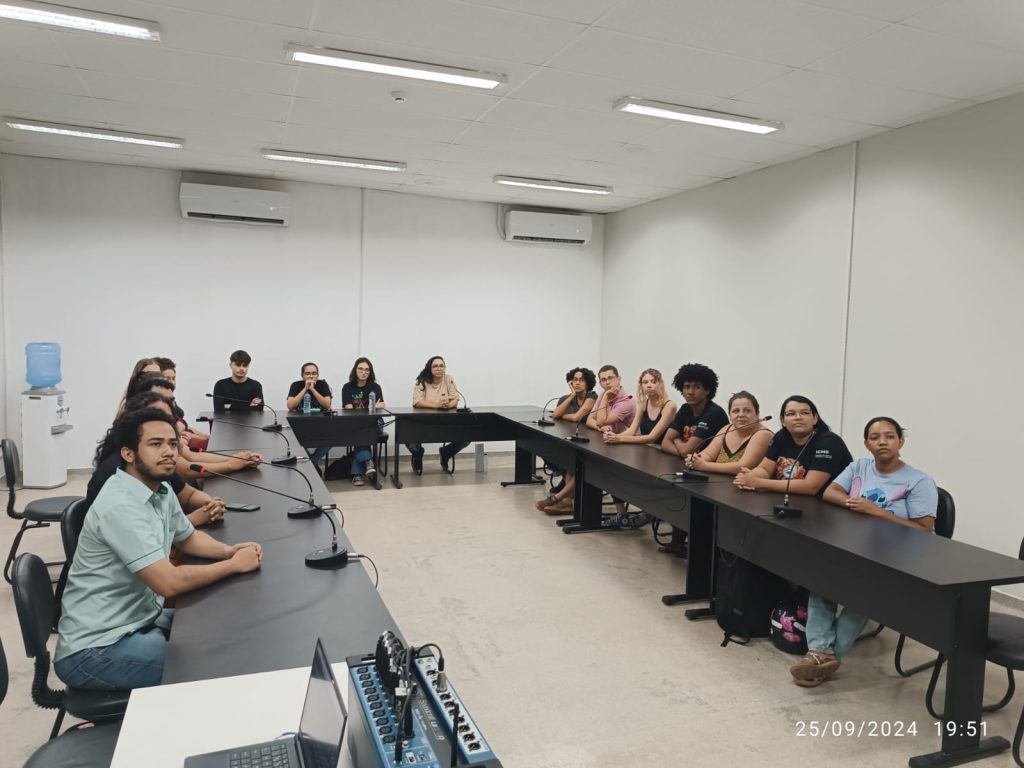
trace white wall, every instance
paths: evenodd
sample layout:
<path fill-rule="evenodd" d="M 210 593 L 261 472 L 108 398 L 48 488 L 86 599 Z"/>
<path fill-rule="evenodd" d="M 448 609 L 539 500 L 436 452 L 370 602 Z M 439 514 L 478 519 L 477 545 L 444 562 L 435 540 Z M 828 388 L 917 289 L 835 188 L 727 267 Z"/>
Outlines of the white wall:
<path fill-rule="evenodd" d="M 859 144 L 799 160 L 608 217 L 602 358 L 621 360 L 628 369 L 659 361 L 666 369 L 686 360 L 704 360 L 720 372 L 724 393 L 745 386 L 762 398 L 762 407 L 776 414 L 781 398 L 793 390 L 811 395 L 834 428 L 839 425 L 855 456 L 864 455 L 861 427 L 873 415 L 890 414 L 910 428 L 904 458 L 928 472 L 953 493 L 959 508 L 955 538 L 1015 557 L 1024 529 L 1015 496 L 1020 409 L 1018 391 L 1024 369 L 1015 334 L 1024 324 L 1024 215 L 1024 95 L 1018 95 L 865 140 Z M 849 267 L 849 331 L 842 325 Z M 1005 590 L 1024 596 L 1020 586 Z"/>
<path fill-rule="evenodd" d="M 5 160 L 3 155 L 0 155 L 0 436 L 8 437 L 7 427 L 6 410 L 4 406 L 6 402 L 7 382 L 6 372 L 8 368 L 6 361 L 6 335 L 5 331 L 6 327 L 7 304 L 4 300 L 4 251 L 3 247 L 4 215 L 4 202 L 3 175 L 2 171 Z M 3 469 L 0 465 L 0 475 L 4 474 Z"/>
<path fill-rule="evenodd" d="M 357 354 L 370 355 L 392 404 L 408 404 L 413 380 L 428 354 L 443 354 L 472 404 L 541 402 L 549 391 L 560 391 L 565 364 L 541 333 L 564 322 L 562 280 L 576 280 L 597 295 L 601 284 L 601 225 L 590 247 L 573 249 L 506 244 L 497 239 L 494 205 L 369 192 L 364 193 L 357 189 L 296 183 L 290 186 L 294 211 L 290 228 L 276 229 L 183 220 L 177 208 L 177 173 L 162 170 L 7 156 L 0 171 L 5 192 L 3 233 L 8 426 L 20 438 L 19 392 L 24 388 L 23 344 L 38 339 L 62 343 L 64 383 L 75 414 L 70 466 L 87 467 L 95 442 L 108 427 L 135 359 L 156 353 L 170 356 L 179 363 L 179 397 L 189 415 L 209 407 L 204 395 L 227 371 L 227 356 L 239 346 L 253 354 L 252 375 L 263 383 L 270 404 L 283 404 L 287 388 L 307 358 L 319 362 L 323 377 L 340 389 Z M 582 327 L 597 328 L 600 308 L 595 300 L 578 312 Z M 598 345 L 596 331 L 581 340 L 581 355 L 593 359 Z M 525 266 L 538 275 L 536 282 L 513 276 Z M 529 375 L 521 369 L 525 359 L 533 360 Z"/>
<path fill-rule="evenodd" d="M 683 362 L 700 362 L 711 366 L 720 376 L 719 400 L 724 408 L 730 393 L 745 388 L 761 400 L 763 414 L 777 414 L 781 399 L 796 392 L 813 398 L 824 418 L 836 427 L 839 417 L 842 352 L 835 342 L 843 333 L 848 263 L 851 147 L 845 147 L 611 215 L 607 221 L 601 358 L 615 363 L 632 385 L 641 369 L 652 366 L 662 371 L 668 383 Z M 683 401 L 668 385 L 677 403 Z"/>

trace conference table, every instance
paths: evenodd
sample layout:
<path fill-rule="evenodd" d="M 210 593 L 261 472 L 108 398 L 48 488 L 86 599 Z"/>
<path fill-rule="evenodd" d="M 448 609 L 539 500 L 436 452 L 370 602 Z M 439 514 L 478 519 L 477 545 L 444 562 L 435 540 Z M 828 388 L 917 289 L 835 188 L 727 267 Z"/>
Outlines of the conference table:
<path fill-rule="evenodd" d="M 395 486 L 401 488 L 397 459 L 403 442 L 516 441 L 515 482 L 534 482 L 536 456 L 577 473 L 574 519 L 563 531 L 606 531 L 601 510 L 602 489 L 690 533 L 686 583 L 687 599 L 709 598 L 713 591 L 713 563 L 720 548 L 873 618 L 945 654 L 947 663 L 944 713 L 956 727 L 943 728 L 940 751 L 910 758 L 910 766 L 957 765 L 1008 749 L 1006 738 L 980 734 L 989 607 L 992 586 L 1024 582 L 1024 563 L 1016 559 L 838 508 L 812 498 L 800 497 L 801 518 L 778 519 L 771 513 L 781 494 L 739 491 L 725 476 L 687 483 L 676 476 L 682 462 L 647 445 L 604 444 L 598 432 L 560 422 L 548 427 L 537 424 L 542 409 L 530 406 L 504 406 L 464 412 L 388 408 L 395 421 Z M 206 487 L 228 499 L 258 503 L 264 507 L 257 513 L 229 513 L 227 524 L 213 535 L 262 541 L 266 553 L 263 569 L 180 597 L 163 681 L 170 682 L 307 665 L 314 638 L 321 634 L 336 658 L 372 649 L 380 631 L 398 629 L 360 564 L 329 573 L 305 568 L 303 555 L 328 543 L 331 531 L 324 520 L 289 520 L 284 512 L 294 502 L 220 478 Z M 310 490 L 294 470 L 263 467 L 237 475 L 304 499 Z M 271 434 L 214 424 L 213 445 L 277 446 Z M 318 504 L 331 501 L 326 489 L 307 462 L 296 467 L 309 480 Z M 252 423 L 269 423 L 269 418 L 254 413 Z M 581 433 L 589 442 L 573 441 Z M 351 546 L 341 531 L 342 546 Z"/>

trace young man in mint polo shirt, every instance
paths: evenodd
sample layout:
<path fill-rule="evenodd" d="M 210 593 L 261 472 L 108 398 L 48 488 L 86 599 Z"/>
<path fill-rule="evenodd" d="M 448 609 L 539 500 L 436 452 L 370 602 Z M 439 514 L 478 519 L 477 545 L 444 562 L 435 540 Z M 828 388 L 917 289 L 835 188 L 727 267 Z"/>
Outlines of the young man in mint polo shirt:
<path fill-rule="evenodd" d="M 117 425 L 115 439 L 124 465 L 106 482 L 86 516 L 63 597 L 54 666 L 59 677 L 70 686 L 97 690 L 130 689 L 160 684 L 173 611 L 163 608 L 165 599 L 217 581 L 233 574 L 259 569 L 263 550 L 254 541 L 228 546 L 195 529 L 183 513 L 178 500 L 165 481 L 173 475 L 179 444 L 174 418 L 154 408 L 126 414 Z M 221 561 L 212 564 L 175 566 L 168 560 L 172 543 L 189 556 Z"/>

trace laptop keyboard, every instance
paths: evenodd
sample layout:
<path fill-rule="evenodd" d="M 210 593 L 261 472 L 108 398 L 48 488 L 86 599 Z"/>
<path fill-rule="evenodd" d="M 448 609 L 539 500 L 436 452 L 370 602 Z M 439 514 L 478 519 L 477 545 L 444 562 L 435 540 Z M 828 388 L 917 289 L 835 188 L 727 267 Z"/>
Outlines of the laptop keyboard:
<path fill-rule="evenodd" d="M 287 746 L 289 742 L 277 742 L 259 745 L 252 748 L 230 753 L 229 758 L 229 768 L 288 768 L 290 764 Z"/>

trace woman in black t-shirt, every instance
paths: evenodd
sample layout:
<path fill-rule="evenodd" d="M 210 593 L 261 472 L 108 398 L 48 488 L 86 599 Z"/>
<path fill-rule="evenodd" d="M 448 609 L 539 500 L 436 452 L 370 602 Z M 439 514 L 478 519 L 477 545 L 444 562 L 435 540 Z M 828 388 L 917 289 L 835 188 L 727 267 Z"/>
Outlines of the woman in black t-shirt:
<path fill-rule="evenodd" d="M 365 357 L 360 357 L 355 362 L 350 372 L 349 380 L 342 388 L 342 401 L 344 409 L 368 409 L 371 392 L 375 398 L 375 408 L 382 408 L 384 404 L 382 390 L 375 378 L 375 374 L 371 361 Z M 363 475 L 372 483 L 376 478 L 376 471 L 372 457 L 372 446 L 357 446 L 353 455 L 351 472 L 353 484 L 359 486 L 364 484 Z"/>
<path fill-rule="evenodd" d="M 797 495 L 821 496 L 831 481 L 852 462 L 852 457 L 842 438 L 831 431 L 818 414 L 817 408 L 809 398 L 794 394 L 784 401 L 780 416 L 783 428 L 772 438 L 761 464 L 755 469 L 740 468 L 734 481 L 735 486 L 744 490 L 761 489 Z"/>

